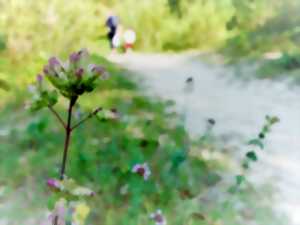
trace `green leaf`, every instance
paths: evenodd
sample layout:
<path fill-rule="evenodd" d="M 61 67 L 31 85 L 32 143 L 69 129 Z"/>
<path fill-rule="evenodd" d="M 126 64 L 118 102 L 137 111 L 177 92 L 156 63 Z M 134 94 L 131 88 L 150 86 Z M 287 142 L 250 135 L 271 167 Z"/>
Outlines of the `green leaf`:
<path fill-rule="evenodd" d="M 239 186 L 246 180 L 245 176 L 241 175 L 237 175 L 236 178 L 236 182 L 237 186 Z"/>
<path fill-rule="evenodd" d="M 229 193 L 234 194 L 238 192 L 239 191 L 239 187 L 246 181 L 246 179 L 244 175 L 238 175 L 234 178 L 236 179 L 236 184 L 231 186 L 228 190 Z"/>
<path fill-rule="evenodd" d="M 253 139 L 249 141 L 248 144 L 248 145 L 252 145 L 257 146 L 262 149 L 264 148 L 264 146 L 261 140 L 259 139 Z"/>
<path fill-rule="evenodd" d="M 58 196 L 55 194 L 51 195 L 48 199 L 47 204 L 47 206 L 50 211 L 54 209 L 55 205 L 58 200 Z"/>
<path fill-rule="evenodd" d="M 270 127 L 267 125 L 265 125 L 262 130 L 262 133 L 268 133 L 270 131 Z"/>
<path fill-rule="evenodd" d="M 254 151 L 251 151 L 247 152 L 246 156 L 253 161 L 257 161 L 258 159 L 256 153 Z"/>
<path fill-rule="evenodd" d="M 280 121 L 278 117 L 274 116 L 268 116 L 267 114 L 266 119 L 271 125 L 272 125 L 279 122 Z"/>
<path fill-rule="evenodd" d="M 48 101 L 50 106 L 53 106 L 57 103 L 58 99 L 58 94 L 56 90 L 54 90 L 48 93 Z"/>
<path fill-rule="evenodd" d="M 173 156 L 172 157 L 172 171 L 173 169 L 175 170 L 186 160 L 186 156 L 187 157 L 185 152 L 181 150 L 176 152 L 175 152 Z"/>

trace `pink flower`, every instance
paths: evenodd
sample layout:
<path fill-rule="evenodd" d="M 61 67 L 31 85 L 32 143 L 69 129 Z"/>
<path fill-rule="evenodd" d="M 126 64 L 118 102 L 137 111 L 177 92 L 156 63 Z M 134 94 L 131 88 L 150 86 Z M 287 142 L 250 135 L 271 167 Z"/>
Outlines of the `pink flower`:
<path fill-rule="evenodd" d="M 78 68 L 75 72 L 76 77 L 80 79 L 80 77 L 81 79 L 84 73 L 84 69 L 82 68 Z"/>
<path fill-rule="evenodd" d="M 89 53 L 87 49 L 81 49 L 81 50 L 77 52 L 73 52 L 69 57 L 69 62 L 72 64 L 76 64 L 81 61 L 89 58 Z"/>
<path fill-rule="evenodd" d="M 40 84 L 43 80 L 43 76 L 40 74 L 38 74 L 36 78 L 38 83 Z"/>
<path fill-rule="evenodd" d="M 133 166 L 132 171 L 134 173 L 136 173 L 144 178 L 144 180 L 148 180 L 148 179 L 151 174 L 150 168 L 149 167 L 147 163 L 142 163 L 144 164 L 137 164 Z"/>
<path fill-rule="evenodd" d="M 53 70 L 56 68 L 61 66 L 60 61 L 59 62 L 58 58 L 54 57 L 51 57 L 48 62 L 50 69 L 54 69 Z"/>
<path fill-rule="evenodd" d="M 150 214 L 150 218 L 155 221 L 155 224 L 158 225 L 167 225 L 167 222 L 165 218 L 162 214 L 161 210 L 159 209 L 154 213 Z"/>
<path fill-rule="evenodd" d="M 75 52 L 71 54 L 69 58 L 69 60 L 70 62 L 75 64 L 76 63 L 81 59 L 79 58 L 81 58 L 79 53 L 77 52 Z"/>
<path fill-rule="evenodd" d="M 52 188 L 59 189 L 60 189 L 61 185 L 59 181 L 55 179 L 50 178 L 50 179 L 47 180 L 47 185 Z"/>
<path fill-rule="evenodd" d="M 48 64 L 44 66 L 44 67 L 43 71 L 45 75 L 56 76 L 58 76 L 58 72 L 59 74 L 63 69 L 63 68 L 58 58 L 54 57 L 52 57 L 48 60 Z"/>

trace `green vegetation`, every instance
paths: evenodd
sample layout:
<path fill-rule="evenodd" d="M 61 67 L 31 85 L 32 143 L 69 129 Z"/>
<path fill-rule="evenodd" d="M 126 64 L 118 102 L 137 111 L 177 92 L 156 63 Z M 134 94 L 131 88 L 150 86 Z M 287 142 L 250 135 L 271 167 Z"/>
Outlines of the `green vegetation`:
<path fill-rule="evenodd" d="M 95 104 L 107 108 L 117 108 L 121 116 L 119 120 L 109 119 L 100 115 L 77 129 L 73 135 L 73 142 L 70 149 L 70 155 L 68 167 L 68 176 L 89 187 L 97 193 L 95 197 L 90 199 L 92 213 L 89 218 L 91 223 L 96 224 L 100 219 L 105 225 L 124 224 L 143 224 L 149 222 L 149 214 L 158 208 L 162 209 L 170 224 L 199 224 L 217 224 L 219 220 L 233 224 L 242 225 L 244 220 L 250 220 L 271 221 L 271 212 L 266 201 L 260 201 L 260 205 L 254 202 L 256 191 L 247 183 L 243 184 L 240 191 L 233 196 L 225 192 L 223 198 L 216 201 L 209 193 L 220 180 L 219 172 L 223 174 L 230 160 L 224 155 L 219 158 L 210 157 L 206 158 L 208 154 L 214 155 L 214 148 L 210 133 L 206 133 L 199 141 L 191 141 L 176 114 L 167 109 L 174 103 L 156 101 L 141 95 L 135 83 L 126 78 L 126 72 L 100 57 L 95 55 L 93 59 L 96 63 L 104 65 L 112 75 L 110 79 L 100 84 L 96 93 L 83 97 L 80 103 L 82 105 L 81 112 L 91 112 Z M 3 200 L 20 206 L 12 205 L 13 209 L 22 208 L 17 215 L 12 211 L 0 211 L 7 216 L 11 215 L 15 222 L 40 215 L 35 209 L 46 209 L 48 191 L 45 183 L 48 177 L 57 177 L 61 158 L 63 138 L 60 127 L 54 117 L 50 116 L 48 111 L 33 115 L 23 109 L 24 98 L 19 98 L 19 103 L 6 104 L 1 113 L 0 122 L 3 134 L 1 137 L 0 156 L 3 160 L 0 169 L 0 182 L 7 196 Z M 147 184 L 129 171 L 134 163 L 147 161 L 152 167 L 153 178 Z M 195 197 L 200 194 L 210 205 L 198 203 Z M 254 216 L 249 219 L 246 214 L 242 216 L 244 209 L 254 214 L 260 212 L 259 216 Z M 58 107 L 60 113 L 65 116 L 63 108 L 67 102 L 60 101 Z M 239 212 L 235 210 L 235 204 L 243 204 Z M 189 175 L 197 179 L 185 183 Z M 186 158 L 186 152 L 190 148 L 189 158 Z M 18 201 L 26 202 L 26 208 Z M 159 182 L 154 184 L 154 178 Z M 17 201 L 13 196 L 18 196 Z"/>
<path fill-rule="evenodd" d="M 253 1 L 236 1 L 236 12 L 228 24 L 228 29 L 234 31 L 235 35 L 227 40 L 227 43 L 223 51 L 227 56 L 231 57 L 260 56 L 265 52 L 284 51 L 292 51 L 299 50 L 298 46 L 299 42 L 299 26 L 298 26 L 300 19 L 298 13 L 300 5 L 298 1 L 292 0 L 284 1 L 281 0 L 277 1 Z"/>
<path fill-rule="evenodd" d="M 1 8 L 4 13 L 0 22 L 0 28 L 8 37 L 8 46 L 10 51 L 18 51 L 18 56 L 42 49 L 39 53 L 43 56 L 50 49 L 55 53 L 59 53 L 63 49 L 67 52 L 76 48 L 73 46 L 85 46 L 98 52 L 102 50 L 99 43 L 106 35 L 106 29 L 104 25 L 108 11 L 112 9 L 120 18 L 123 26 L 133 28 L 137 33 L 138 39 L 136 45 L 137 49 L 152 51 L 157 50 L 161 51 L 166 50 L 181 50 L 199 48 L 205 49 L 219 45 L 228 36 L 226 30 L 226 23 L 231 17 L 233 12 L 233 8 L 230 0 L 196 1 L 181 1 L 180 6 L 180 17 L 171 11 L 179 11 L 178 7 L 174 5 L 170 11 L 166 0 L 155 0 L 151 1 L 145 0 L 138 1 L 133 0 L 111 1 L 104 1 L 101 3 L 91 0 L 83 2 L 79 0 L 75 0 L 71 2 L 66 0 L 40 1 L 37 4 L 35 0 L 21 1 L 11 1 L 7 2 L 2 0 Z"/>
<path fill-rule="evenodd" d="M 18 82 L 22 83 L 27 82 L 34 72 L 37 65 L 41 64 L 52 54 L 66 57 L 65 52 L 71 52 L 81 46 L 86 47 L 95 53 L 105 54 L 109 52 L 108 44 L 106 40 L 106 28 L 104 24 L 109 11 L 113 11 L 121 20 L 122 28 L 133 28 L 137 34 L 136 50 L 145 51 L 178 51 L 191 49 L 212 50 L 217 50 L 225 56 L 226 62 L 235 62 L 244 58 L 260 60 L 265 52 L 285 52 L 297 55 L 299 51 L 299 29 L 298 25 L 300 20 L 298 13 L 300 6 L 299 2 L 295 0 L 281 0 L 277 1 L 259 0 L 213 0 L 209 1 L 199 0 L 190 1 L 178 0 L 155 0 L 151 1 L 119 0 L 97 2 L 93 0 L 83 2 L 79 0 L 69 1 L 63 0 L 41 1 L 37 4 L 35 0 L 19 1 L 0 1 L 3 11 L 0 18 L 0 52 L 4 55 L 0 59 L 0 79 L 7 77 L 15 84 L 15 76 L 18 76 Z M 258 72 L 259 77 L 273 77 L 280 73 L 285 72 L 285 66 L 281 67 L 282 62 L 272 61 L 269 67 L 268 61 Z M 13 67 L 8 64 L 17 65 L 20 70 L 8 71 Z M 14 74 L 13 78 L 2 73 L 10 73 Z M 287 57 L 283 57 L 280 61 L 286 61 Z M 28 63 L 32 66 L 20 66 Z"/>
<path fill-rule="evenodd" d="M 127 72 L 100 56 L 108 53 L 108 45 L 103 37 L 107 34 L 104 23 L 107 12 L 112 9 L 119 15 L 125 27 L 131 27 L 136 30 L 138 38 L 135 48 L 145 51 L 156 51 L 222 48 L 233 52 L 239 49 L 243 53 L 236 56 L 243 56 L 253 51 L 253 45 L 248 40 L 251 32 L 273 17 L 272 10 L 264 11 L 266 1 L 246 1 L 242 4 L 238 1 L 226 0 L 196 1 L 172 0 L 140 0 L 105 1 L 57 0 L 50 1 L 22 0 L 0 1 L 0 97 L 0 199 L 5 207 L 0 206 L 0 218 L 8 218 L 12 224 L 19 224 L 28 220 L 44 218 L 47 204 L 53 206 L 52 198 L 48 199 L 50 192 L 46 184 L 47 179 L 58 176 L 62 151 L 63 137 L 59 125 L 53 116 L 46 110 L 34 115 L 26 109 L 26 103 L 30 97 L 27 88 L 33 81 L 51 54 L 65 58 L 69 52 L 84 46 L 93 52 L 93 62 L 104 65 L 111 74 L 111 78 L 99 85 L 95 92 L 82 97 L 76 109 L 77 121 L 92 112 L 95 106 L 110 109 L 117 109 L 121 119 L 115 120 L 102 113 L 75 130 L 70 148 L 70 155 L 68 167 L 68 176 L 75 179 L 81 185 L 89 187 L 97 193 L 90 201 L 92 211 L 88 224 L 120 225 L 124 224 L 147 224 L 153 222 L 149 220 L 149 214 L 160 208 L 170 224 L 207 225 L 217 224 L 245 225 L 245 221 L 276 225 L 281 223 L 269 207 L 270 195 L 263 199 L 244 177 L 230 175 L 229 181 L 223 181 L 223 175 L 228 176 L 227 171 L 234 163 L 228 155 L 218 152 L 223 147 L 216 144 L 210 129 L 198 139 L 191 140 L 177 114 L 169 110 L 174 103 L 161 101 L 144 96 L 135 82 L 129 79 Z M 151 166 L 152 177 L 147 183 L 131 171 L 134 164 L 146 162 Z M 56 105 L 58 112 L 65 118 L 66 101 L 62 99 Z M 239 188 L 233 196 L 226 191 L 232 183 L 238 184 Z M 253 162 L 257 160 L 256 154 L 252 150 L 246 153 L 247 160 Z M 215 190 L 222 196 L 216 200 Z"/>
<path fill-rule="evenodd" d="M 8 50 L 16 57 L 21 57 L 26 53 L 32 55 L 32 52 L 38 52 L 42 58 L 51 50 L 55 54 L 72 51 L 78 46 L 85 46 L 96 52 L 106 52 L 108 48 L 103 48 L 103 41 L 106 35 L 105 20 L 108 12 L 112 10 L 120 17 L 123 28 L 133 28 L 137 33 L 136 49 L 150 51 L 156 51 L 198 49 L 212 49 L 221 48 L 223 53 L 231 57 L 238 57 L 252 55 L 258 55 L 264 52 L 269 51 L 298 48 L 298 37 L 299 31 L 298 26 L 299 18 L 298 13 L 300 5 L 296 0 L 276 0 L 271 1 L 265 0 L 213 0 L 209 1 L 201 0 L 186 1 L 182 0 L 154 0 L 150 1 L 144 0 L 139 1 L 131 0 L 115 0 L 98 2 L 94 0 L 85 1 L 75 0 L 71 2 L 65 0 L 41 1 L 37 4 L 35 0 L 11 1 L 7 2 L 2 0 L 0 4 L 4 12 L 0 20 L 0 29 L 7 39 Z M 292 19 L 287 20 L 287 15 L 293 15 Z"/>
<path fill-rule="evenodd" d="M 299 1 L 293 0 L 283 1 L 272 1 L 272 5 L 269 1 L 237 1 L 236 10 L 236 14 L 228 24 L 228 29 L 232 30 L 235 34 L 226 40 L 226 44 L 221 49 L 221 53 L 225 55 L 227 62 L 234 63 L 240 60 L 255 60 L 259 65 L 257 73 L 258 77 L 265 78 L 280 78 L 288 76 L 292 78 L 297 82 L 299 79 L 298 71 L 299 65 L 299 36 L 300 32 L 299 27 L 300 18 L 298 12 L 300 8 Z M 265 53 L 282 55 L 275 59 L 265 59 Z"/>
<path fill-rule="evenodd" d="M 299 70 L 300 68 L 300 54 L 285 53 L 277 59 L 264 60 L 258 69 L 257 73 L 259 77 L 266 78 L 282 78 L 288 75 L 292 78 L 298 83 L 300 80 Z"/>

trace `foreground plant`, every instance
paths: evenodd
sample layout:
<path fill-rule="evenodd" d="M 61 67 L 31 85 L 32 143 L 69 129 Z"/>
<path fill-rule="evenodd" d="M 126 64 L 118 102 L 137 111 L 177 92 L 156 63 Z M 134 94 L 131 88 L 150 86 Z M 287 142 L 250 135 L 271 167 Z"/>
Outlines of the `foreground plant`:
<path fill-rule="evenodd" d="M 36 84 L 29 88 L 33 94 L 33 100 L 30 106 L 33 111 L 39 110 L 46 107 L 52 112 L 64 129 L 65 134 L 65 138 L 62 161 L 59 176 L 59 180 L 53 179 L 48 179 L 47 184 L 55 192 L 55 197 L 51 207 L 54 208 L 51 218 L 53 224 L 57 225 L 64 224 L 67 220 L 75 221 L 78 225 L 83 223 L 88 214 L 89 210 L 81 197 L 92 196 L 95 194 L 87 188 L 78 186 L 75 181 L 68 179 L 65 174 L 68 156 L 68 152 L 71 141 L 72 132 L 82 124 L 102 110 L 102 108 L 97 108 L 82 120 L 74 124 L 72 123 L 73 109 L 80 96 L 93 91 L 101 80 L 106 78 L 108 74 L 103 67 L 90 63 L 90 59 L 88 51 L 84 49 L 77 52 L 72 53 L 67 61 L 63 62 L 55 57 L 50 58 L 47 65 L 45 65 L 42 74 L 37 75 Z M 66 122 L 54 108 L 58 101 L 59 94 L 68 100 L 67 119 Z M 49 81 L 47 86 L 45 79 Z"/>
<path fill-rule="evenodd" d="M 236 181 L 234 185 L 233 185 L 229 188 L 229 192 L 234 193 L 235 193 L 240 190 L 240 187 L 247 181 L 246 176 L 246 172 L 249 171 L 251 164 L 258 161 L 257 150 L 263 150 L 264 148 L 264 142 L 266 138 L 267 135 L 271 132 L 271 128 L 277 123 L 279 122 L 279 118 L 275 116 L 268 116 L 268 114 L 265 118 L 265 122 L 262 128 L 257 136 L 257 138 L 251 139 L 248 143 L 248 145 L 252 148 L 245 154 L 245 158 L 242 161 L 242 167 L 244 171 L 240 174 L 236 176 Z"/>

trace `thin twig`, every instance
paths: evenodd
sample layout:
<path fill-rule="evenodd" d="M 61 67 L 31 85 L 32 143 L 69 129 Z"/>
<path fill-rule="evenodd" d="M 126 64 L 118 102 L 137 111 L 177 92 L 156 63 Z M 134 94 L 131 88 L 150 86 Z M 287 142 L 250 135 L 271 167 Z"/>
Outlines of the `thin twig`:
<path fill-rule="evenodd" d="M 52 106 L 48 106 L 49 110 L 51 111 L 61 124 L 64 128 L 66 128 L 66 124 L 65 123 L 61 117 L 58 113 Z"/>
<path fill-rule="evenodd" d="M 71 128 L 71 130 L 73 130 L 78 127 L 89 119 L 94 116 L 103 109 L 100 107 L 98 108 L 91 113 L 86 117 L 80 121 Z"/>

